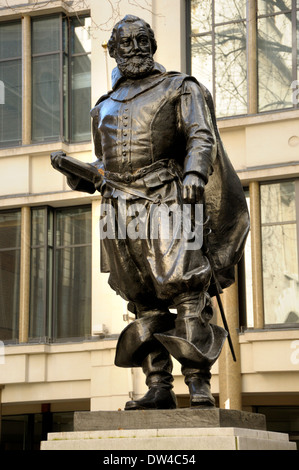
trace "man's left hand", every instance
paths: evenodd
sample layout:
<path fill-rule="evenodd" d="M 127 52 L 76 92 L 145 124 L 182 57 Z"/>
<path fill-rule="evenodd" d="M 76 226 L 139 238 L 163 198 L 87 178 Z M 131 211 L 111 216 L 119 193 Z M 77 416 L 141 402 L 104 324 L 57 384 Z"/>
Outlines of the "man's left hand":
<path fill-rule="evenodd" d="M 205 184 L 204 180 L 198 175 L 190 173 L 186 175 L 183 181 L 183 186 L 182 193 L 183 201 L 186 203 L 202 203 Z"/>

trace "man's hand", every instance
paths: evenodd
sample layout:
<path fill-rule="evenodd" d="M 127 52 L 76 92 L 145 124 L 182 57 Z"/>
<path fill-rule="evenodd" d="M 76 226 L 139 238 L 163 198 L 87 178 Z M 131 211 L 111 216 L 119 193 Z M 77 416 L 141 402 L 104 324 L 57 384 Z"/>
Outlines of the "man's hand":
<path fill-rule="evenodd" d="M 182 193 L 183 201 L 186 203 L 202 203 L 205 184 L 204 180 L 198 175 L 191 173 L 186 175 L 183 181 L 183 186 Z"/>

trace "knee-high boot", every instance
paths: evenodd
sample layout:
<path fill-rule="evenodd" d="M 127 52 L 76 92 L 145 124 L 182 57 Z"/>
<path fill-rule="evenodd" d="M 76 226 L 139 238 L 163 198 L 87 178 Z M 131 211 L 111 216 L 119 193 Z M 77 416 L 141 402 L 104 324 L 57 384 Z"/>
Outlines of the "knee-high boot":
<path fill-rule="evenodd" d="M 147 409 L 171 409 L 176 408 L 176 397 L 172 390 L 173 386 L 172 384 L 173 380 L 172 371 L 172 362 L 168 352 L 157 340 L 157 348 L 147 355 L 147 356 L 142 362 L 142 370 L 146 377 L 146 384 L 149 389 L 145 396 L 139 399 L 127 402 L 125 408 L 126 410 Z"/>
<path fill-rule="evenodd" d="M 166 310 L 141 308 L 137 312 L 137 319 L 126 327 L 121 334 L 118 341 L 116 353 L 115 364 L 121 367 L 141 367 L 146 377 L 146 384 L 149 389 L 145 396 L 139 399 L 128 401 L 125 406 L 125 410 L 148 409 L 169 409 L 176 408 L 176 397 L 172 390 L 173 386 L 172 366 L 172 361 L 169 353 L 161 343 L 154 337 L 154 333 L 164 331 L 174 327 L 174 320 L 175 316 Z"/>
<path fill-rule="evenodd" d="M 210 390 L 210 380 L 211 376 L 210 369 L 219 356 L 227 333 L 224 329 L 215 325 L 209 323 L 211 316 L 211 307 L 209 302 L 204 303 L 204 296 L 201 294 L 199 301 L 193 298 L 187 299 L 177 305 L 177 318 L 175 321 L 175 329 L 172 331 L 155 335 L 155 336 L 182 365 L 182 372 L 185 377 L 185 382 L 189 388 L 191 406 L 214 406 L 215 402 Z"/>

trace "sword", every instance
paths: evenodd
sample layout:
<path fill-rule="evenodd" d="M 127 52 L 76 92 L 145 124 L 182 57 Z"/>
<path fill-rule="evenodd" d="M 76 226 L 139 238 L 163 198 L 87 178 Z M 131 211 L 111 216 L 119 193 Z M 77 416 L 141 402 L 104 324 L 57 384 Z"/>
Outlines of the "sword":
<path fill-rule="evenodd" d="M 234 361 L 236 362 L 236 358 L 235 354 L 231 337 L 229 331 L 228 325 L 226 319 L 224 310 L 220 295 L 222 291 L 218 280 L 212 268 L 212 277 L 216 287 L 216 297 L 224 327 L 227 332 L 228 336 L 227 336 L 232 356 Z"/>
<path fill-rule="evenodd" d="M 211 267 L 212 273 L 212 279 L 215 285 L 216 289 L 216 297 L 221 316 L 223 324 L 228 336 L 227 336 L 232 357 L 235 362 L 237 361 L 236 358 L 232 341 L 229 330 L 222 302 L 220 295 L 223 292 L 219 282 L 214 271 L 213 267 L 212 262 L 208 254 L 209 250 L 205 242 L 205 237 L 206 237 L 211 233 L 211 229 L 207 227 L 206 233 L 203 238 L 203 250 L 206 257 L 207 257 Z M 206 225 L 209 219 L 209 217 L 207 217 L 206 222 L 205 220 L 204 225 Z"/>

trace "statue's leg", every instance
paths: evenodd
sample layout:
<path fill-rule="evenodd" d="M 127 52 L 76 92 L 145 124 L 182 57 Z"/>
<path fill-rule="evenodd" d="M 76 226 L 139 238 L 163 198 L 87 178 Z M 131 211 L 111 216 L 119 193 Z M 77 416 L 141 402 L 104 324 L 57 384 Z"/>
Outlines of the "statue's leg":
<path fill-rule="evenodd" d="M 210 319 L 212 318 L 213 312 L 208 294 L 203 291 L 199 294 L 197 293 L 193 294 L 193 293 L 183 295 L 175 299 L 175 304 L 177 311 L 177 317 L 175 321 L 175 327 L 176 335 L 187 340 L 198 348 L 204 354 L 210 347 L 213 340 L 213 334 L 209 324 Z"/>
<path fill-rule="evenodd" d="M 177 304 L 177 318 L 175 322 L 177 336 L 182 337 L 194 345 L 204 354 L 209 351 L 213 340 L 213 333 L 208 321 L 212 318 L 212 310 L 209 297 L 206 293 L 202 292 L 200 295 L 188 296 L 183 297 L 182 301 Z M 191 406 L 215 406 L 215 400 L 211 393 L 210 386 L 211 373 L 208 361 L 205 360 L 203 364 L 199 364 L 199 369 L 182 365 L 182 372 L 185 378 L 185 382 L 189 389 Z"/>
<path fill-rule="evenodd" d="M 139 399 L 128 401 L 125 406 L 125 410 L 150 409 L 171 409 L 176 408 L 176 397 L 172 390 L 173 386 L 173 382 L 172 369 L 173 367 L 171 358 L 168 352 L 161 343 L 152 336 L 151 347 L 151 351 L 142 361 L 141 366 L 146 378 L 146 384 L 149 389 L 145 396 Z M 137 319 L 143 319 L 163 313 L 158 310 L 149 310 L 139 307 L 137 310 Z"/>
<path fill-rule="evenodd" d="M 193 407 L 195 406 L 200 407 L 215 407 L 215 400 L 211 392 L 210 381 L 211 377 L 210 368 L 202 369 L 204 370 L 197 369 L 193 369 L 185 367 L 182 367 L 182 372 L 185 377 L 185 382 L 189 389 L 190 399 L 190 406 Z"/>

